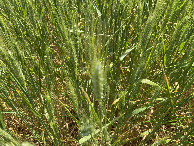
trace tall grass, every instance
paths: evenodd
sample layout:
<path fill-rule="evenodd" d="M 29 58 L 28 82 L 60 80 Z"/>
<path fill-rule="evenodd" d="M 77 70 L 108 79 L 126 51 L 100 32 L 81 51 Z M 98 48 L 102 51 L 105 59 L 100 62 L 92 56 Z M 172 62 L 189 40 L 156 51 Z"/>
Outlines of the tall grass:
<path fill-rule="evenodd" d="M 0 103 L 0 144 L 10 144 L 19 145 L 23 142 L 27 141 L 35 145 L 163 145 L 193 145 L 192 121 L 193 117 L 192 111 L 193 105 L 193 47 L 193 7 L 192 0 L 113 0 L 86 0 L 82 1 L 62 0 L 0 0 Z"/>

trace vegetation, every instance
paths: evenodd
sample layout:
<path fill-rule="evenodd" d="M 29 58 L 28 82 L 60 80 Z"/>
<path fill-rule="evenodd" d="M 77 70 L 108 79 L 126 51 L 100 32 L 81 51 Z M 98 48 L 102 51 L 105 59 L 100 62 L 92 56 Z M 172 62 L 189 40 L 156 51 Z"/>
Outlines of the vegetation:
<path fill-rule="evenodd" d="M 193 138 L 193 89 L 194 44 L 193 33 L 193 9 L 192 0 L 64 0 L 0 0 L 0 107 L 0 145 L 85 145 L 193 145 Z"/>

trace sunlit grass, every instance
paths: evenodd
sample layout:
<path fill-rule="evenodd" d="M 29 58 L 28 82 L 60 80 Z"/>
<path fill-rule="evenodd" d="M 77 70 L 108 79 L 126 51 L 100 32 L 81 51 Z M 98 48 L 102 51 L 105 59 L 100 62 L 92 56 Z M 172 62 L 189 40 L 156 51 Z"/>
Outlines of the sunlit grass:
<path fill-rule="evenodd" d="M 29 0 L 1 0 L 0 5 L 0 120 L 0 144 L 11 144 L 18 145 L 26 141 L 36 145 L 106 145 L 189 145 L 193 144 L 192 134 L 193 82 L 193 60 L 192 5 L 192 0 L 146 0 L 142 2 L 138 0 L 117 0 L 113 1 L 107 0 L 103 1 L 97 0 L 93 1 L 51 0 L 41 0 L 37 1 Z"/>

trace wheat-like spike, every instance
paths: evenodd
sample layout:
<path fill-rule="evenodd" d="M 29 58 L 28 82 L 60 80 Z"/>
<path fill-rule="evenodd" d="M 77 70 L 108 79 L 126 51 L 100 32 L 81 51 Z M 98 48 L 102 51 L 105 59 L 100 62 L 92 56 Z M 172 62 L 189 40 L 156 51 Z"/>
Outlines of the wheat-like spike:
<path fill-rule="evenodd" d="M 71 100 L 72 106 L 73 106 L 76 113 L 78 113 L 79 107 L 78 105 L 78 101 L 75 89 L 73 85 L 71 80 L 70 79 L 68 86 L 70 90 L 71 97 L 70 102 Z"/>
<path fill-rule="evenodd" d="M 94 67 L 92 77 L 93 85 L 94 97 L 97 99 L 102 99 L 103 97 L 103 73 L 102 66 L 100 62 L 97 62 Z"/>
<path fill-rule="evenodd" d="M 157 25 L 161 18 L 159 17 L 162 17 L 163 14 L 167 5 L 164 0 L 161 0 L 157 1 L 157 2 L 156 6 L 152 15 L 151 14 L 147 21 L 147 25 L 146 23 L 144 30 L 141 35 L 140 40 L 139 46 L 141 50 L 145 50 L 148 44 L 149 40 L 151 36 L 150 37 L 152 30 L 153 32 L 153 28 Z"/>

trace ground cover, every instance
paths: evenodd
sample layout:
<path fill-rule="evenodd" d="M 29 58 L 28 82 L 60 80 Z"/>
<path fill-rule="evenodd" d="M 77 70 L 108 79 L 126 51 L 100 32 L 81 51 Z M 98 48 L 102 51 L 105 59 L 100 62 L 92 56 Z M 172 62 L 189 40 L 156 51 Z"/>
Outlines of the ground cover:
<path fill-rule="evenodd" d="M 0 145 L 6 145 L 114 145 L 193 145 L 193 68 L 194 64 L 193 37 L 193 7 L 192 0 L 92 0 L 37 0 L 0 0 Z"/>

